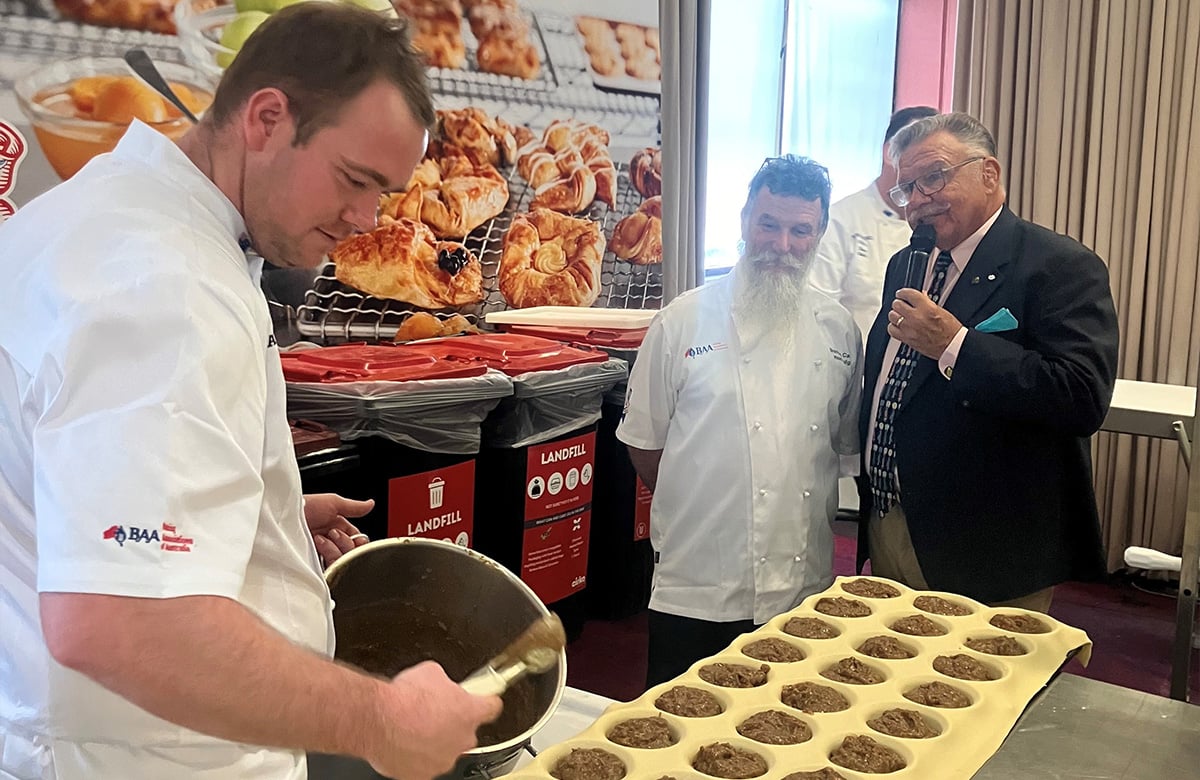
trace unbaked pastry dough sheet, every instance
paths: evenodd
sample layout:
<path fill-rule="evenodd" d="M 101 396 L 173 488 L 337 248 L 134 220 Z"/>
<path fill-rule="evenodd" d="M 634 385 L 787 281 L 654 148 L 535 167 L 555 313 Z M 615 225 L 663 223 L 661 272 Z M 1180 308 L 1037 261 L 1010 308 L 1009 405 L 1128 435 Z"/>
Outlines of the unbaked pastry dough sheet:
<path fill-rule="evenodd" d="M 1027 705 L 1070 657 L 1077 655 L 1086 666 L 1092 647 L 1086 633 L 1043 615 L 1010 608 L 992 608 L 955 594 L 915 590 L 882 578 L 839 577 L 827 591 L 811 596 L 794 609 L 776 617 L 754 632 L 742 635 L 721 653 L 698 662 L 677 679 L 653 688 L 632 702 L 612 704 L 591 726 L 572 739 L 545 749 L 533 763 L 508 776 L 512 780 L 546 780 L 553 765 L 573 748 L 602 748 L 620 757 L 627 767 L 626 778 L 653 780 L 667 774 L 677 780 L 702 780 L 708 776 L 693 770 L 690 764 L 701 746 L 719 741 L 763 755 L 769 768 L 762 780 L 778 780 L 793 772 L 832 767 L 849 780 L 886 777 L 898 780 L 958 780 L 971 777 L 998 749 Z M 794 663 L 770 663 L 767 685 L 752 689 L 721 688 L 702 681 L 696 672 L 707 663 L 722 661 L 757 667 L 762 662 L 741 654 L 741 647 L 764 637 L 779 637 L 803 648 L 806 658 Z M 866 735 L 898 752 L 906 761 L 906 768 L 886 775 L 860 773 L 834 765 L 827 756 L 849 735 Z M 807 722 L 814 738 L 800 745 L 772 746 L 740 737 L 735 727 L 752 714 L 770 709 L 782 710 Z M 628 718 L 663 715 L 679 739 L 672 748 L 632 749 L 609 742 L 605 735 L 613 725 Z M 684 718 L 656 710 L 654 700 L 679 683 L 709 691 L 721 701 L 726 711 L 711 718 Z M 808 681 L 838 689 L 852 704 L 843 712 L 807 714 L 790 708 L 779 700 L 783 686 Z M 941 728 L 941 735 L 926 739 L 900 739 L 873 731 L 865 722 L 892 707 L 915 710 Z M 933 670 L 932 662 L 938 655 L 968 654 L 1002 673 L 998 681 L 972 682 L 948 677 Z M 933 680 L 947 683 L 970 695 L 974 703 L 965 709 L 934 708 L 907 700 L 901 693 Z M 822 677 L 818 672 L 846 657 L 854 657 L 884 672 L 885 682 L 873 685 L 841 684 Z M 887 660 L 864 656 L 855 650 L 864 640 L 877 635 L 892 636 L 918 651 L 915 659 Z M 826 640 L 801 639 L 781 631 L 790 617 L 817 617 L 839 628 L 840 636 Z M 1022 656 L 997 656 L 974 651 L 963 645 L 967 639 L 1004 636 L 1013 636 L 1030 651 Z M 838 596 L 858 600 L 870 606 L 873 614 L 859 618 L 832 617 L 815 611 L 818 599 Z M 1022 634 L 993 627 L 988 621 L 997 614 L 1032 614 L 1052 629 L 1045 634 Z M 891 622 L 910 615 L 923 615 L 949 629 L 945 636 L 917 637 L 890 630 Z M 971 609 L 971 615 L 954 617 L 925 613 L 913 606 L 915 597 L 934 594 Z M 892 584 L 902 595 L 888 599 L 867 598 L 844 591 L 841 585 L 861 578 Z"/>

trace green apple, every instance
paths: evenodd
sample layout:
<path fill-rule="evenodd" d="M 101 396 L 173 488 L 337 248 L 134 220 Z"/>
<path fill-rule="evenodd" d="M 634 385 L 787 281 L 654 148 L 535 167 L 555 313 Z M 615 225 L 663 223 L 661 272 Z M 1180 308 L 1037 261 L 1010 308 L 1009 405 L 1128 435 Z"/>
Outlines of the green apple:
<path fill-rule="evenodd" d="M 244 43 L 257 28 L 270 17 L 264 11 L 246 11 L 237 14 L 223 29 L 220 39 L 220 44 L 233 51 L 233 55 L 222 52 L 217 54 L 216 61 L 219 66 L 223 68 L 228 67 Z"/>
<path fill-rule="evenodd" d="M 234 6 L 239 13 L 243 13 L 253 11 L 263 12 L 268 14 L 276 10 L 276 0 L 235 0 Z"/>
<path fill-rule="evenodd" d="M 389 0 L 345 0 L 348 4 L 360 6 L 368 10 L 380 12 L 393 16 L 397 15 L 395 9 Z"/>

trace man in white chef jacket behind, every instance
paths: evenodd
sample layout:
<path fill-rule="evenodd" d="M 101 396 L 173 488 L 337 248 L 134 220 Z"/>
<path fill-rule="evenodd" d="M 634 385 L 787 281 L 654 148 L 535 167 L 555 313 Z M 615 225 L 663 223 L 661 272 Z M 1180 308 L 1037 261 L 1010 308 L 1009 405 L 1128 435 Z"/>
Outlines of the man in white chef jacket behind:
<path fill-rule="evenodd" d="M 315 267 L 341 237 L 373 227 L 380 191 L 402 186 L 421 157 L 434 114 L 423 71 L 402 22 L 346 3 L 297 3 L 273 15 L 251 36 L 227 71 L 204 118 L 176 144 L 141 122 L 133 124 L 112 153 L 99 156 L 68 181 L 22 208 L 0 227 L 0 271 L 9 292 L 0 324 L 0 780 L 303 780 L 307 750 L 359 756 L 387 777 L 428 780 L 450 769 L 459 755 L 474 746 L 476 727 L 500 712 L 499 698 L 470 696 L 431 662 L 382 680 L 333 662 L 332 605 L 320 565 L 355 547 L 353 518 L 371 507 L 327 494 L 304 501 L 291 438 L 279 352 L 258 281 L 264 257 L 279 266 Z"/>
<path fill-rule="evenodd" d="M 896 170 L 887 153 L 888 143 L 899 130 L 916 120 L 937 114 L 936 109 L 926 106 L 914 106 L 898 110 L 891 116 L 883 141 L 881 174 L 865 188 L 834 203 L 830 209 L 829 228 L 820 242 L 812 272 L 812 285 L 837 300 L 851 312 L 864 340 L 881 308 L 884 276 L 890 258 L 909 243 L 912 230 L 905 217 L 904 209 L 893 203 L 889 191 L 896 183 Z"/>
<path fill-rule="evenodd" d="M 677 676 L 698 659 L 716 653 L 737 637 L 828 586 L 832 581 L 833 539 L 831 524 L 837 509 L 836 478 L 857 474 L 857 413 L 862 387 L 862 339 L 848 310 L 807 283 L 815 252 L 828 221 L 830 186 L 826 168 L 806 158 L 789 155 L 767 160 L 751 182 L 742 215 L 743 251 L 730 275 L 682 295 L 654 317 L 631 373 L 625 411 L 617 435 L 629 448 L 634 467 L 653 493 L 651 535 L 656 561 L 650 604 L 648 687 Z"/>

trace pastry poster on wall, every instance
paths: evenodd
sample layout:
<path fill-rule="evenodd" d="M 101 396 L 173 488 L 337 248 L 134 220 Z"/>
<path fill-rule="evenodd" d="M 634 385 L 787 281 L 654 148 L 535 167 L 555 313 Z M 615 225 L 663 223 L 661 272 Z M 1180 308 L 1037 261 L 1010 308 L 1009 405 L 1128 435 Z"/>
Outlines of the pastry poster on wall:
<path fill-rule="evenodd" d="M 415 45 L 426 58 L 437 111 L 437 126 L 426 155 L 403 190 L 381 197 L 378 229 L 349 239 L 333 249 L 298 308 L 296 326 L 303 337 L 328 343 L 355 340 L 405 341 L 480 329 L 488 313 L 546 305 L 652 310 L 662 305 L 662 246 L 660 121 L 661 67 L 657 2 L 620 0 L 597 12 L 595 4 L 560 0 L 392 0 L 398 11 L 412 19 Z"/>

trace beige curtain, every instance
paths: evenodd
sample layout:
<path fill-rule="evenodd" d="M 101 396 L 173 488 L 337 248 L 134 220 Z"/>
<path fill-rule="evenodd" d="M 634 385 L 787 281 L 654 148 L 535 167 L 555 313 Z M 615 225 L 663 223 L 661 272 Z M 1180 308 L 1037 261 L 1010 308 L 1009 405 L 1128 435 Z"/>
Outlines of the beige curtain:
<path fill-rule="evenodd" d="M 706 147 L 707 84 L 709 0 L 659 0 L 663 92 L 661 113 L 663 158 L 663 304 L 670 302 L 677 295 L 702 283 L 703 226 L 705 169 L 703 152 Z"/>
<path fill-rule="evenodd" d="M 1120 378 L 1195 386 L 1200 372 L 1200 307 L 1197 302 L 1200 243 L 1200 110 L 1196 90 L 1199 65 L 1200 3 L 1195 0 L 960 0 L 954 107 L 975 115 L 994 132 L 1008 176 L 1009 203 L 1017 214 L 1080 240 L 1107 261 L 1121 328 Z M 1179 555 L 1186 507 L 1186 473 L 1175 442 L 1103 433 L 1094 439 L 1096 486 L 1112 570 L 1121 567 L 1125 547 L 1138 544 Z"/>

